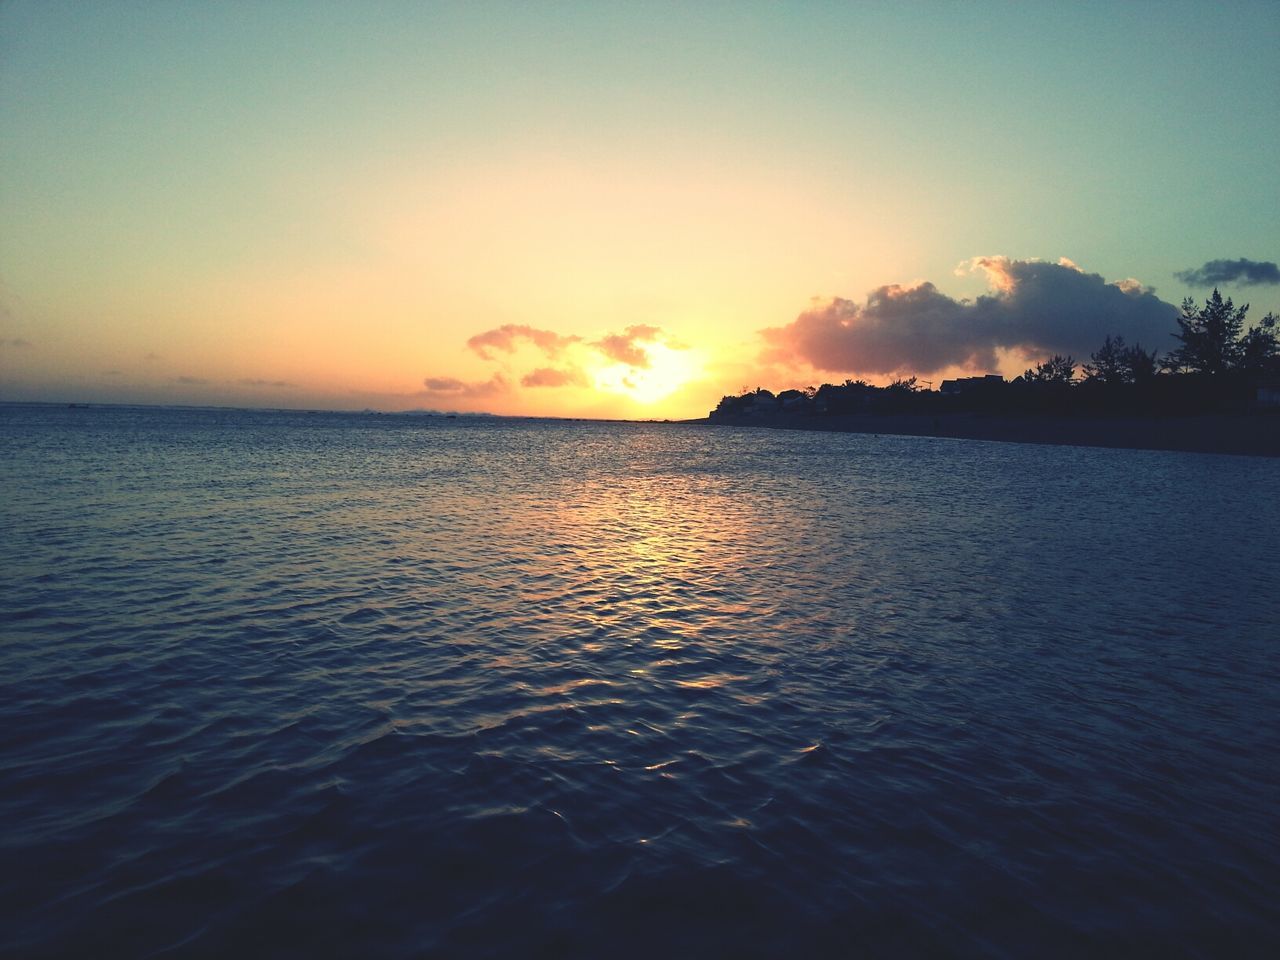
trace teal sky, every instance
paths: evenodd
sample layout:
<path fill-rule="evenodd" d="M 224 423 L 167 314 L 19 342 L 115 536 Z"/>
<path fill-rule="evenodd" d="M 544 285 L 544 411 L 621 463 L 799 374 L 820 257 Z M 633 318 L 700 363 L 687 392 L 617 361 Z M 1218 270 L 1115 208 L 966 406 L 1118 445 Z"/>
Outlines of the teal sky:
<path fill-rule="evenodd" d="M 726 390 L 755 377 L 810 374 L 761 358 L 760 329 L 788 325 L 816 296 L 862 300 L 874 287 L 928 280 L 956 298 L 983 291 L 981 275 L 955 276 L 956 264 L 981 255 L 1072 262 L 1111 281 L 1135 277 L 1169 302 L 1206 294 L 1173 274 L 1218 259 L 1279 260 L 1280 3 L 644 4 L 0 3 L 0 399 L 127 399 L 402 408 L 421 404 L 535 413 L 639 413 L 636 397 L 605 391 L 584 353 L 577 387 L 482 391 L 521 376 L 466 348 L 468 338 L 510 323 L 592 342 L 636 325 L 660 329 L 674 355 L 696 358 L 659 413 L 703 413 Z M 1280 285 L 1222 286 L 1259 316 L 1280 306 Z M 450 398 L 422 396 L 424 379 L 457 381 Z"/>

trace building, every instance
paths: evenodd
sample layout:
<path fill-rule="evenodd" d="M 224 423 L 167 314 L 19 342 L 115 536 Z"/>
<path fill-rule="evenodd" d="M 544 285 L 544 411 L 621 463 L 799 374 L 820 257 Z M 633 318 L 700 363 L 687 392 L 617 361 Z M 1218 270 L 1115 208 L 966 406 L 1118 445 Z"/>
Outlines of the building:
<path fill-rule="evenodd" d="M 997 374 L 984 375 L 945 380 L 941 384 L 939 392 L 943 395 L 955 396 L 973 392 L 990 390 L 1005 384 L 1003 377 Z"/>

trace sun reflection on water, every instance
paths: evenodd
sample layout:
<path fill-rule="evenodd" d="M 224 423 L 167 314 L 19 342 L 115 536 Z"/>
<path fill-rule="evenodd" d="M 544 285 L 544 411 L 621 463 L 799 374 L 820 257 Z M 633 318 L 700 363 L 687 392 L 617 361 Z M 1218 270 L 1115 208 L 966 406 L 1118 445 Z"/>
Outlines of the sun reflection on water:
<path fill-rule="evenodd" d="M 550 705 L 580 714 L 583 733 L 594 741 L 597 762 L 617 764 L 615 758 L 627 753 L 647 761 L 630 768 L 638 774 L 653 770 L 676 776 L 687 738 L 681 732 L 701 725 L 722 697 L 737 708 L 752 708 L 764 702 L 751 663 L 735 643 L 744 625 L 739 613 L 754 601 L 737 595 L 730 577 L 752 564 L 762 521 L 751 503 L 725 478 L 652 474 L 607 482 L 588 475 L 562 489 L 559 498 L 538 503 L 538 525 L 530 527 L 528 504 L 515 505 L 509 513 L 513 526 L 499 535 L 516 543 L 522 573 L 513 588 L 492 597 L 496 612 L 525 627 L 495 667 L 504 671 L 536 670 L 548 682 L 527 690 L 539 706 Z M 644 750 L 620 749 L 615 738 L 646 743 Z M 529 717 L 536 708 L 527 703 L 520 709 Z"/>

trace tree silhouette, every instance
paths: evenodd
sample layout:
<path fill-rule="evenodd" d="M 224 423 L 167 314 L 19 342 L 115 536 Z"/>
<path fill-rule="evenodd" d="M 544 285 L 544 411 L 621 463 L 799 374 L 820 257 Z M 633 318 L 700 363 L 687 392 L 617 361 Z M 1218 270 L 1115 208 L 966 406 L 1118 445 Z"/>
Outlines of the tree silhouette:
<path fill-rule="evenodd" d="M 1086 380 L 1112 384 L 1126 382 L 1123 354 L 1125 349 L 1123 336 L 1112 337 L 1108 335 L 1102 347 L 1091 355 L 1091 363 L 1083 364 L 1082 369 Z"/>
<path fill-rule="evenodd" d="M 1238 362 L 1241 369 L 1249 373 L 1280 372 L 1280 333 L 1277 329 L 1280 319 L 1272 312 L 1263 318 L 1258 326 L 1246 332 L 1239 342 L 1240 350 Z"/>
<path fill-rule="evenodd" d="M 1183 300 L 1181 315 L 1176 319 L 1180 330 L 1173 336 L 1180 341 L 1180 346 L 1165 358 L 1164 365 L 1169 370 L 1218 375 L 1237 367 L 1242 356 L 1241 334 L 1249 304 L 1236 308 L 1229 297 L 1224 301 L 1216 287 L 1202 308 L 1197 308 L 1193 297 Z"/>
<path fill-rule="evenodd" d="M 1023 375 L 1023 380 L 1028 383 L 1057 384 L 1068 385 L 1073 382 L 1075 373 L 1075 360 L 1070 356 L 1055 355 L 1032 369 L 1028 369 Z"/>
<path fill-rule="evenodd" d="M 1140 344 L 1136 343 L 1132 346 L 1125 348 L 1122 354 L 1122 359 L 1129 378 L 1127 382 L 1136 383 L 1145 383 L 1155 376 L 1159 367 L 1158 354 L 1155 350 L 1148 352 L 1143 349 Z"/>
<path fill-rule="evenodd" d="M 1112 384 L 1128 384 L 1144 382 L 1154 376 L 1157 368 L 1157 355 L 1155 351 L 1148 353 L 1138 343 L 1127 347 L 1122 336 L 1117 335 L 1114 339 L 1109 335 L 1100 349 L 1091 355 L 1091 363 L 1086 363 L 1082 367 L 1086 380 Z"/>

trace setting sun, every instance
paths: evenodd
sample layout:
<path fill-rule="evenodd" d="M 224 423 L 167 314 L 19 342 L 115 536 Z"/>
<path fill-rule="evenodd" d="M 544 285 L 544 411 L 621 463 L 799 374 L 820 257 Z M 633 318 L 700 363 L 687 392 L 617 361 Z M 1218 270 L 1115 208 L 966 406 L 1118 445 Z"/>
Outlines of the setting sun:
<path fill-rule="evenodd" d="M 1280 788 L 1280 657 L 1280 353 L 1279 0 L 968 3 L 421 0 L 237 2 L 0 0 L 0 732 L 0 846 L 16 880 L 0 902 L 0 957 L 433 956 L 1076 956 L 1280 955 Z"/>
<path fill-rule="evenodd" d="M 615 362 L 595 370 L 594 381 L 597 390 L 612 393 L 623 394 L 642 404 L 654 403 L 670 395 L 699 374 L 699 362 L 693 350 L 675 349 L 664 344 L 646 345 L 648 367 L 637 367 Z"/>

